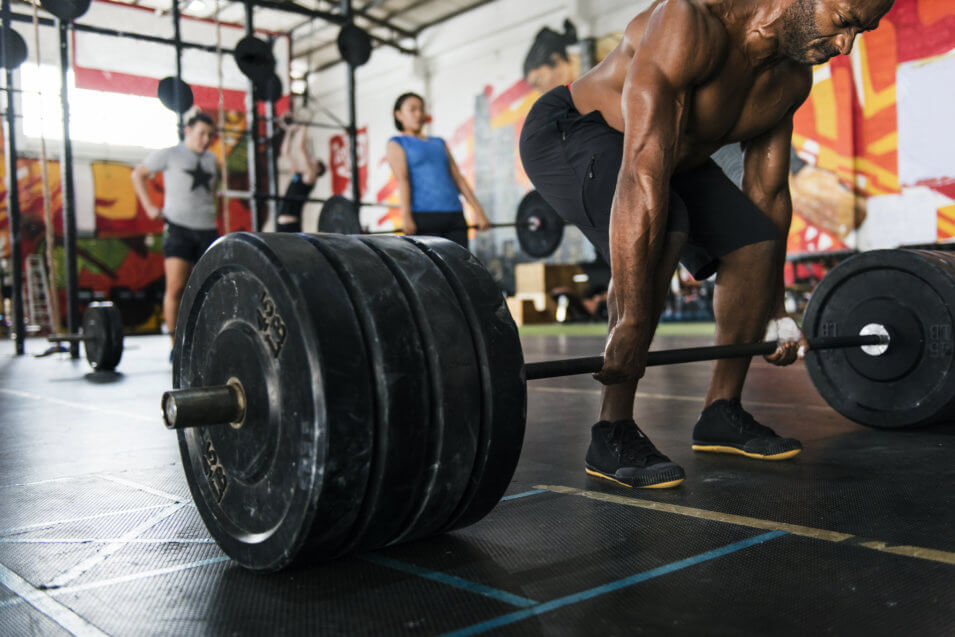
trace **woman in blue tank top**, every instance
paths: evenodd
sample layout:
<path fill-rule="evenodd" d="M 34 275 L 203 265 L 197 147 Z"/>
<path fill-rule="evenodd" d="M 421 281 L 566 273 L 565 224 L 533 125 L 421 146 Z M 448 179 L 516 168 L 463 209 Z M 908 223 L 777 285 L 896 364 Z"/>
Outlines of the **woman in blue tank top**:
<path fill-rule="evenodd" d="M 474 225 L 480 230 L 490 229 L 490 223 L 481 205 L 467 181 L 459 170 L 443 139 L 424 135 L 424 128 L 428 120 L 423 97 L 413 93 L 405 93 L 395 102 L 394 113 L 395 125 L 402 134 L 394 137 L 388 143 L 386 157 L 398 182 L 400 192 L 403 232 L 410 235 L 419 234 L 444 237 L 468 248 L 468 229 L 460 199 L 462 194 L 475 214 Z"/>

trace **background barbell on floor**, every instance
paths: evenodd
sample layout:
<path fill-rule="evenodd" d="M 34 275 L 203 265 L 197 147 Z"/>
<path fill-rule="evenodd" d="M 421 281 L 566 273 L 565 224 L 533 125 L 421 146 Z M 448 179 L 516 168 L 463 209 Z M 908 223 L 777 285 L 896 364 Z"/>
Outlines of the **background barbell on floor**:
<path fill-rule="evenodd" d="M 119 310 L 110 302 L 93 302 L 88 305 L 81 322 L 81 333 L 68 335 L 51 335 L 46 338 L 50 343 L 83 343 L 86 360 L 95 371 L 114 371 L 122 357 L 124 346 L 124 336 L 122 320 Z"/>
<path fill-rule="evenodd" d="M 217 241 L 199 262 L 183 298 L 174 365 L 174 391 L 163 396 L 164 415 L 177 430 L 187 480 L 203 520 L 224 551 L 249 570 L 275 571 L 297 561 L 321 560 L 452 530 L 483 518 L 504 494 L 520 454 L 526 415 L 526 379 L 568 371 L 591 372 L 600 364 L 600 358 L 525 365 L 516 327 L 490 274 L 468 251 L 447 240 L 414 237 L 236 233 Z M 850 388 L 842 398 L 821 393 L 840 412 L 848 400 L 879 413 L 849 416 L 873 426 L 912 426 L 949 420 L 955 410 L 951 348 L 955 286 L 951 257 L 928 252 L 899 255 L 892 251 L 851 259 L 833 271 L 829 292 L 816 296 L 806 316 L 817 347 L 837 345 L 850 349 L 811 351 L 809 365 L 819 364 L 831 381 Z M 651 353 L 651 359 L 710 360 L 713 349 Z M 898 276 L 910 276 L 913 295 L 890 296 L 895 288 L 873 285 L 883 278 L 894 285 Z M 734 346 L 720 355 L 752 355 L 776 349 L 773 344 Z M 215 419 L 197 414 L 195 408 L 218 410 Z M 210 419 L 228 420 L 221 425 L 184 428 L 188 424 L 208 425 Z M 914 324 L 896 322 L 902 315 L 914 317 Z M 860 345 L 882 347 L 865 354 Z M 203 392 L 221 395 L 210 401 Z"/>

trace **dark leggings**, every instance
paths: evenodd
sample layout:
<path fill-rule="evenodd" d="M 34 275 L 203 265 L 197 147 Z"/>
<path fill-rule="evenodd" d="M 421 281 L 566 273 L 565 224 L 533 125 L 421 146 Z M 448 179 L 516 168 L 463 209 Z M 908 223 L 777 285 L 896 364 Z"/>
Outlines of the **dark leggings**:
<path fill-rule="evenodd" d="M 467 222 L 462 212 L 430 212 L 420 213 L 412 212 L 412 217 L 417 228 L 417 234 L 422 235 L 442 237 L 450 240 L 468 249 L 469 247 Z"/>

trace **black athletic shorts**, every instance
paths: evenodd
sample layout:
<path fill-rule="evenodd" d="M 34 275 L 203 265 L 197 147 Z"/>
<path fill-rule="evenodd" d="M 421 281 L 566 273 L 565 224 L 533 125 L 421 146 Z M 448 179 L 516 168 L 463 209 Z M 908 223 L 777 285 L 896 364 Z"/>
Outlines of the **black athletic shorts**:
<path fill-rule="evenodd" d="M 610 261 L 609 234 L 611 208 L 622 160 L 623 134 L 609 126 L 598 110 L 583 116 L 575 108 L 568 87 L 561 86 L 544 95 L 531 109 L 521 134 L 520 151 L 526 173 L 543 197 L 565 220 L 579 228 L 605 260 Z M 723 172 L 715 162 L 709 160 L 699 167 L 673 175 L 671 182 L 667 231 L 687 233 L 688 238 L 681 260 L 696 279 L 702 280 L 716 272 L 720 258 L 744 246 L 778 238 L 778 231 L 773 223 Z"/>
<path fill-rule="evenodd" d="M 293 177 L 279 206 L 276 221 L 276 231 L 297 233 L 302 231 L 301 219 L 304 206 L 310 196 L 314 186 L 306 184 L 302 179 L 301 174 L 296 173 Z M 294 217 L 297 221 L 289 223 L 279 223 L 278 219 L 284 216 Z"/>
<path fill-rule="evenodd" d="M 195 264 L 208 248 L 219 236 L 218 230 L 214 229 L 208 230 L 196 230 L 177 225 L 166 220 L 163 242 L 163 253 L 166 258 L 179 258 Z"/>
<path fill-rule="evenodd" d="M 412 212 L 412 217 L 416 226 L 418 235 L 434 236 L 446 238 L 468 249 L 469 245 L 467 222 L 462 211 L 456 212 Z"/>

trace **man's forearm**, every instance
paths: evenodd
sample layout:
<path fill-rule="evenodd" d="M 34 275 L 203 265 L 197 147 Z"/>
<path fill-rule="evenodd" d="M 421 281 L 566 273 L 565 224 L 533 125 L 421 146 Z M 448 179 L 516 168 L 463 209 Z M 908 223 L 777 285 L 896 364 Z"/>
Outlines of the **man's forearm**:
<path fill-rule="evenodd" d="M 132 176 L 133 187 L 139 201 L 143 208 L 148 210 L 153 204 L 149 196 L 145 178 L 139 174 L 135 173 Z"/>
<path fill-rule="evenodd" d="M 774 267 L 776 271 L 773 301 L 770 312 L 770 318 L 776 318 L 785 315 L 785 268 L 787 252 L 787 243 L 792 217 L 792 200 L 788 188 L 771 196 L 750 195 L 751 199 L 771 220 L 777 228 L 778 236 Z"/>
<path fill-rule="evenodd" d="M 611 216 L 610 235 L 611 268 L 614 282 L 618 321 L 641 328 L 649 327 L 653 319 L 653 281 L 661 254 L 667 214 L 667 184 L 665 180 L 648 179 L 641 183 L 636 179 L 624 177 L 620 180 L 614 200 Z"/>
<path fill-rule="evenodd" d="M 481 207 L 479 202 L 473 190 L 467 181 L 463 176 L 459 176 L 456 180 L 459 192 L 463 195 L 466 201 L 472 208 L 476 209 Z"/>
<path fill-rule="evenodd" d="M 399 197 L 401 213 L 403 219 L 411 219 L 412 203 L 411 186 L 410 181 L 405 181 L 403 182 L 399 182 Z"/>

